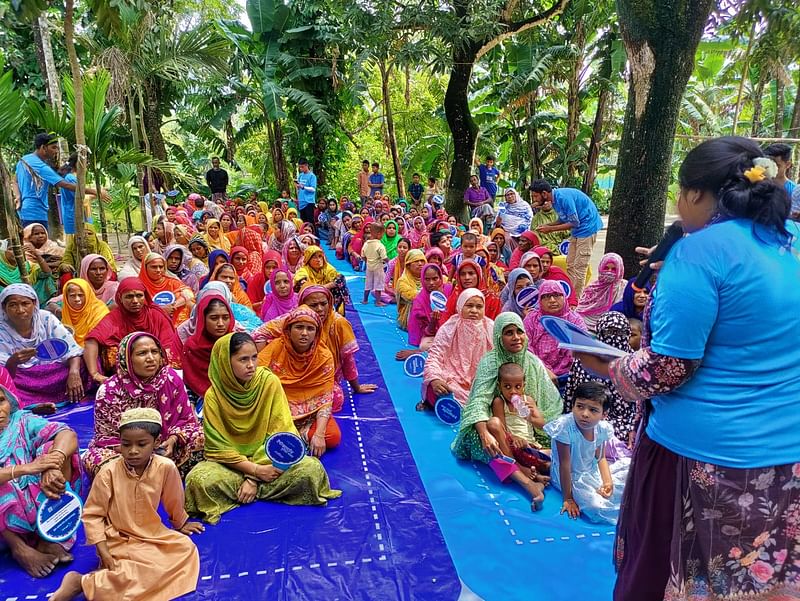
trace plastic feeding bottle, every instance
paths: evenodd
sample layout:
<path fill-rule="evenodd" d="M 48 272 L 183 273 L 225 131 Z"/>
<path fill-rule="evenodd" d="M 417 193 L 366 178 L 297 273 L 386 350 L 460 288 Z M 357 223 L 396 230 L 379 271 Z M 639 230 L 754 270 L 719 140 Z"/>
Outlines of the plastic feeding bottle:
<path fill-rule="evenodd" d="M 530 414 L 530 410 L 528 406 L 525 402 L 523 397 L 515 394 L 511 398 L 511 402 L 520 417 L 527 418 Z"/>

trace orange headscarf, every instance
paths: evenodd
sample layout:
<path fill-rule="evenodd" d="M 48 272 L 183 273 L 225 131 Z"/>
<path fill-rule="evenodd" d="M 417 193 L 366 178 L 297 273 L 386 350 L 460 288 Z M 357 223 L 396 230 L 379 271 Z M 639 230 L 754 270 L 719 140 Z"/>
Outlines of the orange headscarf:
<path fill-rule="evenodd" d="M 239 276 L 234 266 L 230 263 L 221 263 L 213 272 L 209 281 L 217 281 L 219 272 L 223 268 L 227 267 L 232 269 L 234 273 L 235 279 L 231 292 L 235 303 L 247 306 L 248 308 L 252 309 L 252 302 L 242 287 L 239 281 Z"/>
<path fill-rule="evenodd" d="M 166 262 L 162 256 L 152 252 L 150 252 L 143 258 L 139 278 L 147 291 L 151 297 L 155 297 L 158 293 L 167 291 L 173 293 L 177 301 L 179 297 L 183 297 L 187 302 L 181 307 L 175 310 L 172 315 L 172 322 L 176 327 L 188 319 L 191 311 L 191 304 L 194 299 L 194 295 L 189 288 L 176 278 L 166 275 Z M 157 260 L 161 261 L 165 263 L 165 275 L 159 283 L 156 283 L 149 275 L 146 268 L 148 264 Z"/>
<path fill-rule="evenodd" d="M 285 318 L 281 337 L 270 342 L 259 354 L 259 365 L 266 366 L 279 378 L 288 399 L 293 419 L 296 420 L 311 416 L 321 410 L 330 409 L 333 401 L 334 381 L 334 360 L 330 351 L 321 341 L 322 324 L 316 313 L 305 305 L 300 305 Z M 316 334 L 311 348 L 304 353 L 295 352 L 289 334 L 292 324 L 308 323 L 316 326 Z"/>

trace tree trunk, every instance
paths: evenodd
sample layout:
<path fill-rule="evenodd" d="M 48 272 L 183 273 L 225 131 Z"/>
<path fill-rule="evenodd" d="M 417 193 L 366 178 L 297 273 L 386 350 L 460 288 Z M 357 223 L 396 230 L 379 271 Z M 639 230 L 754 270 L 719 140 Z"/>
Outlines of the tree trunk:
<path fill-rule="evenodd" d="M 761 116 L 763 105 L 763 96 L 767 74 L 762 70 L 759 75 L 758 81 L 753 100 L 753 112 L 751 128 L 751 137 L 758 137 L 761 127 Z"/>
<path fill-rule="evenodd" d="M 478 133 L 478 128 L 471 115 L 468 102 L 469 85 L 473 66 L 477 53 L 470 49 L 463 50 L 456 48 L 453 53 L 453 64 L 444 99 L 444 105 L 446 117 L 453 141 L 453 157 L 445 200 L 448 213 L 462 218 L 466 215 L 463 196 L 469 182 Z"/>
<path fill-rule="evenodd" d="M 578 133 L 580 122 L 580 77 L 583 67 L 586 34 L 584 22 L 581 17 L 576 24 L 572 44 L 576 49 L 577 55 L 573 63 L 568 82 L 567 105 L 567 133 L 565 149 L 565 159 L 574 155 L 574 148 Z M 566 178 L 564 185 L 571 185 L 576 177 L 578 168 L 576 160 L 567 161 L 565 172 Z"/>
<path fill-rule="evenodd" d="M 225 149 L 225 160 L 229 165 L 233 166 L 235 165 L 236 143 L 234 135 L 234 130 L 231 119 L 227 119 L 224 125 L 224 132 L 226 140 Z"/>
<path fill-rule="evenodd" d="M 627 277 L 640 270 L 634 247 L 655 244 L 663 235 L 668 186 L 670 182 L 672 149 L 682 96 L 694 66 L 694 57 L 705 24 L 714 4 L 713 0 L 675 0 L 668 2 L 629 0 L 617 0 L 620 27 L 630 66 L 629 91 L 611 206 L 606 251 L 619 253 L 624 259 Z"/>
<path fill-rule="evenodd" d="M 597 107 L 593 127 L 592 136 L 587 157 L 587 165 L 582 184 L 582 188 L 583 192 L 590 196 L 593 189 L 597 173 L 601 151 L 601 143 L 603 132 L 603 128 L 605 117 L 612 94 L 610 86 L 603 86 L 600 91 L 597 101 Z"/>
<path fill-rule="evenodd" d="M 60 115 L 62 111 L 62 97 L 52 49 L 50 30 L 46 14 L 42 11 L 32 25 L 37 61 L 45 83 L 48 101 L 54 111 Z M 48 195 L 48 229 L 52 239 L 62 239 L 64 234 L 63 227 L 55 190 L 52 186 Z M 59 158 L 56 162 L 56 169 L 68 160 L 69 150 L 67 141 L 59 137 Z"/>
<path fill-rule="evenodd" d="M 732 135 L 737 135 L 738 120 L 740 115 L 743 102 L 744 83 L 749 77 L 749 72 L 751 53 L 754 43 L 758 20 L 754 20 L 751 29 L 747 47 L 746 47 L 737 95 L 732 124 Z"/>
<path fill-rule="evenodd" d="M 530 157 L 531 165 L 531 182 L 535 179 L 541 179 L 543 176 L 543 166 L 541 158 L 541 151 L 538 136 L 538 128 L 535 121 L 537 113 L 538 89 L 530 98 L 526 105 L 527 129 L 528 153 Z"/>
<path fill-rule="evenodd" d="M 155 158 L 163 161 L 167 161 L 167 152 L 161 129 L 162 122 L 161 111 L 162 104 L 161 99 L 161 85 L 159 80 L 155 79 L 145 81 L 144 86 L 145 96 L 143 120 L 142 126 L 147 135 L 151 151 L 151 155 Z"/>
<path fill-rule="evenodd" d="M 0 192 L 2 199 L 4 214 L 4 223 L 0 229 L 0 235 L 10 240 L 15 259 L 20 272 L 22 282 L 29 283 L 27 265 L 21 243 L 20 238 L 20 231 L 18 227 L 17 215 L 13 208 L 13 197 L 11 183 L 12 174 L 10 174 L 0 152 Z"/>
<path fill-rule="evenodd" d="M 798 74 L 798 78 L 792 116 L 789 131 L 787 137 L 794 138 L 800 137 L 800 71 Z"/>
<path fill-rule="evenodd" d="M 381 76 L 381 85 L 385 119 L 390 152 L 394 168 L 398 198 L 405 198 L 405 185 L 401 162 L 400 161 L 394 122 L 390 93 L 390 78 L 392 69 L 392 65 L 387 66 L 383 60 L 379 60 L 378 65 Z"/>
<path fill-rule="evenodd" d="M 106 242 L 108 242 L 108 228 L 107 219 L 105 211 L 104 202 L 98 195 L 96 199 L 98 207 L 98 211 L 102 235 L 102 239 Z M 93 159 L 93 173 L 95 181 L 95 189 L 99 191 L 101 188 L 101 176 L 99 167 Z"/>
<path fill-rule="evenodd" d="M 82 76 L 74 42 L 74 0 L 65 0 L 65 12 L 64 23 L 65 41 L 73 83 L 73 88 L 75 103 L 75 123 L 76 145 L 78 149 L 78 157 L 76 174 L 77 180 L 77 185 L 75 193 L 75 226 L 76 246 L 78 253 L 78 260 L 82 259 L 88 252 L 84 227 L 84 210 L 85 180 L 87 164 L 86 144 L 84 126 L 84 104 L 83 97 Z"/>
<path fill-rule="evenodd" d="M 785 84 L 780 74 L 776 74 L 775 83 L 776 81 L 776 98 L 774 120 L 774 137 L 779 138 L 783 137 L 783 125 L 785 109 Z"/>

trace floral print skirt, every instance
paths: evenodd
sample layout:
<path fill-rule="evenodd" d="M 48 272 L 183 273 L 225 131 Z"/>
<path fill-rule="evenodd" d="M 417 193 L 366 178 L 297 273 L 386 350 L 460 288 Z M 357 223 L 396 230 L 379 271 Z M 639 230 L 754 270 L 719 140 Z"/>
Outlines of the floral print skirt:
<path fill-rule="evenodd" d="M 618 577 L 614 595 L 615 601 L 725 601 L 729 600 L 782 601 L 800 599 L 800 463 L 761 468 L 735 469 L 692 460 L 672 453 L 643 434 L 635 452 L 623 500 L 615 550 Z"/>

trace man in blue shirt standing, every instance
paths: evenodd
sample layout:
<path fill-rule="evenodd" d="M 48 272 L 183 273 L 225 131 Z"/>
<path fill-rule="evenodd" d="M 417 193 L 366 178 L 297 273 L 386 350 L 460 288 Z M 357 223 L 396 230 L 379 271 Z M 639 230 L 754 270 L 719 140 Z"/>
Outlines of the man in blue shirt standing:
<path fill-rule="evenodd" d="M 533 207 L 538 209 L 544 202 L 551 202 L 558 217 L 556 222 L 538 226 L 535 231 L 542 233 L 571 230 L 567 260 L 567 273 L 572 283 L 576 298 L 580 298 L 598 231 L 602 230 L 603 224 L 596 206 L 590 198 L 580 190 L 572 188 L 554 188 L 545 180 L 534 180 L 530 187 Z"/>
<path fill-rule="evenodd" d="M 317 179 L 314 173 L 310 171 L 309 163 L 305 158 L 298 160 L 298 168 L 299 172 L 294 184 L 297 190 L 297 194 L 300 217 L 304 223 L 308 223 L 313 224 L 316 232 L 316 226 L 314 216 L 314 211 L 316 204 L 316 199 Z"/>
<path fill-rule="evenodd" d="M 35 136 L 34 143 L 34 152 L 22 157 L 16 165 L 16 175 L 14 188 L 15 204 L 23 227 L 37 223 L 48 229 L 48 195 L 50 186 L 55 186 L 74 193 L 77 188 L 77 180 L 73 182 L 63 178 L 51 167 L 51 163 L 58 159 L 58 137 L 54 134 L 40 133 Z M 86 188 L 85 193 L 89 195 L 97 195 L 96 189 Z M 100 191 L 106 201 L 111 199 L 105 191 Z"/>
<path fill-rule="evenodd" d="M 379 163 L 373 161 L 372 166 L 372 172 L 369 176 L 370 193 L 370 197 L 374 198 L 376 192 L 383 193 L 385 182 L 385 177 L 379 170 Z"/>
<path fill-rule="evenodd" d="M 485 188 L 491 197 L 492 205 L 494 202 L 498 188 L 497 184 L 501 176 L 501 173 L 495 165 L 495 157 L 492 155 L 487 155 L 485 164 L 480 164 L 478 160 L 475 161 L 478 167 L 480 183 L 480 187 Z"/>

